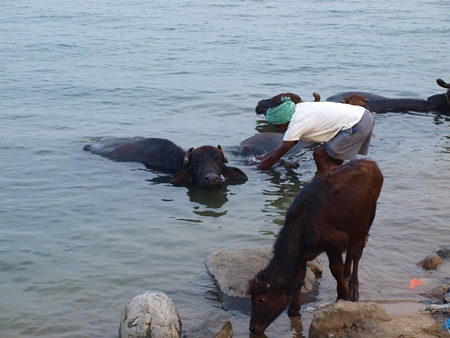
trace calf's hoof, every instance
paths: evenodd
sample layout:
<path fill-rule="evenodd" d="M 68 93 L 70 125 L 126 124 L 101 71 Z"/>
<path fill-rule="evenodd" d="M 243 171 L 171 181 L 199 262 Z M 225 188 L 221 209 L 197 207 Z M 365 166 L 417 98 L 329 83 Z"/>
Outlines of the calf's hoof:
<path fill-rule="evenodd" d="M 349 290 L 349 295 L 348 300 L 354 302 L 359 300 L 359 294 L 358 290 Z"/>
<path fill-rule="evenodd" d="M 300 307 L 298 307 L 294 308 L 290 306 L 288 309 L 287 313 L 289 317 L 295 317 L 300 315 Z"/>

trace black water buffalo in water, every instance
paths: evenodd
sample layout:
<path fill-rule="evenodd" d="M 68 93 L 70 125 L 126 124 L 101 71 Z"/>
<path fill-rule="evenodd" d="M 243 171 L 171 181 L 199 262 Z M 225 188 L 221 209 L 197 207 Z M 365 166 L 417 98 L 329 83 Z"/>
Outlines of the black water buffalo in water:
<path fill-rule="evenodd" d="M 361 95 L 368 100 L 365 105 L 370 111 L 379 113 L 394 112 L 404 112 L 408 111 L 425 112 L 434 111 L 444 113 L 450 113 L 450 85 L 441 79 L 437 79 L 436 81 L 439 86 L 448 89 L 446 93 L 438 94 L 429 97 L 425 100 L 421 99 L 401 98 L 389 98 L 369 93 L 356 91 L 350 91 L 341 93 L 328 97 L 326 100 L 330 102 L 341 102 L 349 96 L 355 94 Z M 296 103 L 297 95 L 292 93 L 284 93 L 275 96 L 270 99 L 267 99 L 259 101 L 255 109 L 257 114 L 266 114 L 267 110 L 280 104 L 281 97 L 286 96 L 290 97 L 293 102 Z"/>
<path fill-rule="evenodd" d="M 238 149 L 238 154 L 244 156 L 255 156 L 265 154 L 271 151 L 277 147 L 283 140 L 284 133 L 270 132 L 264 132 L 259 134 L 254 135 L 241 142 Z M 312 143 L 309 143 L 302 140 L 299 140 L 297 144 L 289 150 L 286 154 L 287 155 L 297 154 L 301 149 L 312 145 Z"/>
<path fill-rule="evenodd" d="M 133 138 L 115 138 L 102 140 L 93 144 L 86 145 L 83 149 L 90 152 L 118 162 L 138 162 L 144 164 L 147 168 L 159 171 L 165 173 L 174 174 L 170 183 L 177 184 L 194 181 L 200 189 L 215 190 L 222 187 L 222 176 L 227 180 L 241 180 L 245 181 L 249 178 L 240 169 L 226 165 L 227 159 L 220 146 L 216 147 L 210 146 L 203 146 L 196 148 L 191 148 L 187 151 L 167 139 L 135 137 Z"/>
<path fill-rule="evenodd" d="M 363 97 L 367 100 L 365 107 L 373 112 L 381 113 L 390 112 L 403 112 L 407 111 L 426 112 L 435 111 L 437 112 L 450 113 L 450 85 L 441 79 L 437 79 L 436 81 L 438 85 L 449 90 L 445 93 L 433 95 L 429 97 L 425 100 L 421 99 L 399 98 L 389 98 L 369 93 L 353 91 L 340 93 L 341 94 L 334 95 L 326 99 L 327 101 L 334 102 L 341 102 L 350 95 L 357 94 Z"/>

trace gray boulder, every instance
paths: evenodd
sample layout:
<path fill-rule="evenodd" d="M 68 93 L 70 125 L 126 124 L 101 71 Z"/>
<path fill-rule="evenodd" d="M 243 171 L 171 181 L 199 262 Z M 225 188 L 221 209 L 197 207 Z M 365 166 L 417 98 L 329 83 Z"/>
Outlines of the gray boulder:
<path fill-rule="evenodd" d="M 177 338 L 181 337 L 182 325 L 179 315 L 173 303 L 165 293 L 154 291 L 148 291 L 139 295 L 129 301 L 122 312 L 119 333 L 119 338 Z"/>
<path fill-rule="evenodd" d="M 443 248 L 438 250 L 437 252 L 438 256 L 445 259 L 450 258 L 450 249 L 445 247 Z"/>
<path fill-rule="evenodd" d="M 250 298 L 246 294 L 249 279 L 253 278 L 256 273 L 267 266 L 273 255 L 271 247 L 264 247 L 260 248 L 239 250 L 216 250 L 207 257 L 204 264 L 215 283 L 224 306 L 228 310 L 239 310 L 245 313 L 250 313 Z M 314 275 L 308 268 L 305 280 L 305 286 L 302 287 L 302 303 L 308 303 L 316 300 L 318 289 Z"/>

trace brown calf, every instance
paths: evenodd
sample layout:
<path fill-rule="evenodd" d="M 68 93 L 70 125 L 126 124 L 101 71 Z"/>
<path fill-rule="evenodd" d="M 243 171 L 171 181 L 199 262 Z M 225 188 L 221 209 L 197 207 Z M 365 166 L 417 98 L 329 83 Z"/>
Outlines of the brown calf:
<path fill-rule="evenodd" d="M 306 272 L 306 262 L 312 260 L 324 251 L 328 257 L 330 270 L 337 282 L 337 299 L 356 301 L 359 297 L 358 266 L 369 230 L 375 216 L 376 206 L 383 182 L 383 175 L 375 162 L 367 160 L 353 160 L 342 166 L 333 168 L 321 177 L 317 176 L 305 186 L 295 199 L 286 214 L 285 224 L 281 230 L 273 248 L 274 255 L 267 267 L 250 280 L 247 293 L 251 295 L 251 316 L 249 330 L 254 334 L 262 334 L 265 330 L 283 311 L 289 302 L 288 316 L 299 316 L 301 300 L 301 287 L 304 283 Z M 347 251 L 345 266 L 342 259 L 343 251 Z M 348 287 L 344 280 L 350 276 Z"/>

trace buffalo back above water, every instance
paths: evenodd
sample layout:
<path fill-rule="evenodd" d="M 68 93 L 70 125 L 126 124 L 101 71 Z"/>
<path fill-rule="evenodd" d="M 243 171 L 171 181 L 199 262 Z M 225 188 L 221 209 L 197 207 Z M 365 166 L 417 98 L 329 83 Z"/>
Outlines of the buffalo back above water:
<path fill-rule="evenodd" d="M 353 94 L 365 98 L 364 106 L 371 111 L 379 113 L 392 112 L 405 112 L 409 111 L 424 112 L 429 112 L 434 111 L 449 114 L 450 112 L 450 85 L 441 79 L 437 79 L 436 82 L 440 87 L 447 89 L 447 92 L 430 96 L 426 100 L 413 98 L 391 98 L 377 95 L 370 93 L 358 91 L 352 91 L 344 92 L 328 97 L 325 101 L 336 102 L 341 102 Z"/>
<path fill-rule="evenodd" d="M 246 139 L 240 143 L 238 150 L 238 154 L 244 156 L 254 156 L 266 154 L 279 146 L 283 141 L 284 133 L 274 132 L 264 132 L 262 133 L 256 134 Z M 285 155 L 294 155 L 301 151 L 302 149 L 312 145 L 312 143 L 306 142 L 302 140 L 299 140 L 296 145 L 291 148 Z"/>
<path fill-rule="evenodd" d="M 151 138 L 136 137 L 132 138 L 114 138 L 101 140 L 91 145 L 87 145 L 82 149 L 118 162 L 138 162 L 144 164 L 147 168 L 157 170 L 164 173 L 174 174 L 170 182 L 178 184 L 194 181 L 201 189 L 212 190 L 222 188 L 222 176 L 227 180 L 248 180 L 247 176 L 240 169 L 226 165 L 227 159 L 221 147 L 203 146 L 194 149 L 184 150 L 170 140 L 158 138 Z"/>

